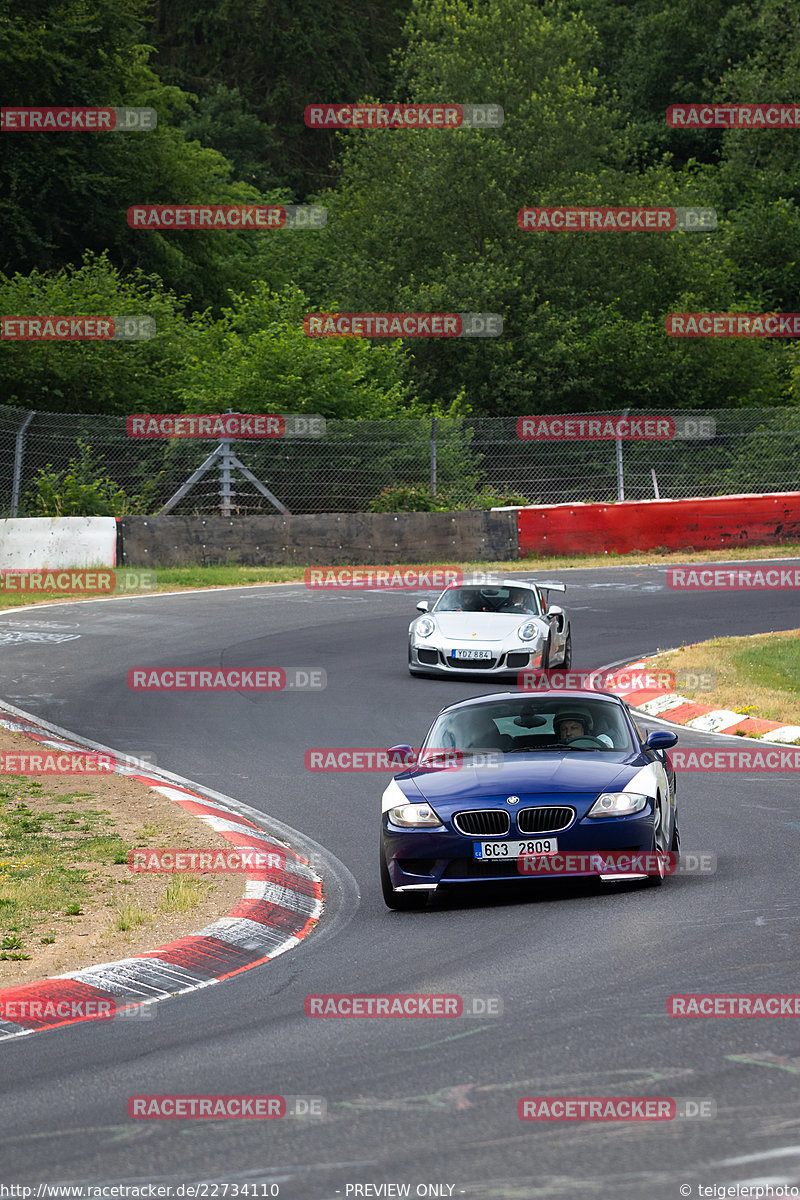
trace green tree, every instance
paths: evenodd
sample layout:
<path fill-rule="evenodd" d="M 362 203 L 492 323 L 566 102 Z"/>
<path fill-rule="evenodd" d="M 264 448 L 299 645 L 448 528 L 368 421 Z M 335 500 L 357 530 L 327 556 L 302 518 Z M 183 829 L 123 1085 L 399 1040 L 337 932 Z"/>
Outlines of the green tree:
<path fill-rule="evenodd" d="M 386 417 L 408 412 L 413 406 L 412 390 L 405 378 L 406 352 L 396 341 L 386 347 L 360 339 L 313 338 L 303 332 L 303 316 L 314 309 L 299 288 L 292 287 L 277 295 L 260 283 L 251 294 L 236 294 L 217 320 L 209 315 L 197 324 L 202 346 L 188 361 L 177 393 L 182 410 L 189 412 L 219 412 L 231 407 L 236 411 L 259 412 L 317 413 L 327 418 Z"/>
<path fill-rule="evenodd" d="M 707 175 L 709 190 L 728 219 L 721 232 L 720 248 L 731 263 L 737 288 L 754 296 L 757 310 L 797 311 L 800 307 L 800 174 L 798 170 L 797 131 L 783 130 L 730 130 L 721 135 L 722 143 L 718 167 Z M 730 66 L 711 94 L 716 102 L 769 102 L 800 103 L 800 42 L 786 33 L 800 22 L 800 4 L 795 0 L 764 0 L 753 12 L 753 43 L 747 56 Z"/>
<path fill-rule="evenodd" d="M 395 47 L 410 0 L 272 0 L 255 0 L 244 6 L 224 0 L 209 6 L 188 6 L 180 0 L 159 0 L 149 36 L 159 51 L 155 66 L 164 81 L 201 96 L 212 95 L 222 86 L 239 91 L 248 110 L 275 133 L 274 146 L 265 141 L 254 157 L 302 199 L 335 181 L 330 165 L 335 139 L 330 132 L 306 128 L 303 108 L 314 101 L 349 101 L 365 91 L 382 90 L 390 84 L 389 56 Z M 209 141 L 236 162 L 237 154 L 228 137 Z"/>
<path fill-rule="evenodd" d="M 665 115 L 668 105 L 709 99 L 732 63 L 746 59 L 758 42 L 757 7 L 748 3 L 732 4 L 725 0 L 631 0 L 627 3 L 616 0 L 577 0 L 568 7 L 581 13 L 599 35 L 596 63 L 602 80 L 615 91 L 634 132 L 640 160 L 655 163 L 667 152 L 679 168 L 693 159 L 702 162 L 716 162 L 722 140 L 721 132 L 694 132 L 671 129 L 666 123 Z"/>
<path fill-rule="evenodd" d="M 3 369 L 0 378 L 0 403 L 47 412 L 123 414 L 138 411 L 171 411 L 175 404 L 173 389 L 196 342 L 195 327 L 183 317 L 181 301 L 165 289 L 159 278 L 135 269 L 125 276 L 109 263 L 108 256 L 87 254 L 81 266 L 48 273 L 33 271 L 28 275 L 0 276 L 0 311 L 6 315 L 99 315 L 106 316 L 149 315 L 155 322 L 156 336 L 148 341 L 3 341 L 1 350 Z"/>
<path fill-rule="evenodd" d="M 0 216 L 5 234 L 0 269 L 9 272 L 47 271 L 80 261 L 85 251 L 108 252 L 111 261 L 127 270 L 157 271 L 168 287 L 190 297 L 195 308 L 221 302 L 227 288 L 243 285 L 251 277 L 250 258 L 259 234 L 139 231 L 128 228 L 126 214 L 132 203 L 246 202 L 260 198 L 256 188 L 234 179 L 231 164 L 217 151 L 188 140 L 178 125 L 192 119 L 192 97 L 161 82 L 148 63 L 149 48 L 142 44 L 145 0 L 98 0 L 89 7 L 81 0 L 58 0 L 43 7 L 37 0 L 21 0 L 0 9 L 0 70 L 3 76 L 5 105 L 106 106 L 151 106 L 158 111 L 158 128 L 148 132 L 4 132 L 0 171 Z"/>
<path fill-rule="evenodd" d="M 284 186 L 285 181 L 277 177 L 270 163 L 278 145 L 273 126 L 267 126 L 252 112 L 247 102 L 237 89 L 231 89 L 221 82 L 215 89 L 192 99 L 192 108 L 180 121 L 180 128 L 187 139 L 197 141 L 222 153 L 231 164 L 236 178 L 246 182 L 261 192 Z"/>
<path fill-rule="evenodd" d="M 641 165 L 641 147 L 594 66 L 600 54 L 598 36 L 582 17 L 561 4 L 489 0 L 477 7 L 462 0 L 416 0 L 408 24 L 398 83 L 416 100 L 452 99 L 501 103 L 507 116 L 500 130 L 356 132 L 342 136 L 341 183 L 325 197 L 332 214 L 316 248 L 322 262 L 319 289 L 335 296 L 341 310 L 495 311 L 504 315 L 505 333 L 496 340 L 421 341 L 414 346 L 413 377 L 422 400 L 447 402 L 463 389 L 475 412 L 492 414 L 633 407 L 724 406 L 778 400 L 787 387 L 785 356 L 752 342 L 736 347 L 670 341 L 664 331 L 664 316 L 689 301 L 702 309 L 742 307 L 748 296 L 736 287 L 735 273 L 710 234 L 532 233 L 517 229 L 516 211 L 524 205 L 573 204 L 707 205 L 704 173 L 692 167 L 678 172 L 667 161 Z"/>
<path fill-rule="evenodd" d="M 78 453 L 70 459 L 65 470 L 56 471 L 50 463 L 38 472 L 34 485 L 26 497 L 29 515 L 53 517 L 80 516 L 118 516 L 147 511 L 146 495 L 128 497 L 124 490 L 107 475 L 102 474 L 104 467 L 103 456 L 94 452 L 91 446 L 79 438 L 77 442 Z"/>

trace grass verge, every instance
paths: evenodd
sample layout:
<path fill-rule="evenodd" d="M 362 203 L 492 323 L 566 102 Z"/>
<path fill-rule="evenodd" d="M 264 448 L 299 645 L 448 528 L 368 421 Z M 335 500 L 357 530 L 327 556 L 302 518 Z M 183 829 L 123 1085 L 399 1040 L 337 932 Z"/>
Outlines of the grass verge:
<path fill-rule="evenodd" d="M 685 646 L 657 657 L 657 666 L 695 676 L 709 675 L 712 688 L 686 688 L 679 682 L 677 688 L 679 694 L 715 709 L 724 709 L 789 725 L 800 725 L 800 629 L 741 637 L 727 637 Z"/>
<path fill-rule="evenodd" d="M 129 849 L 144 846 L 191 848 L 228 847 L 227 841 L 163 796 L 132 779 L 117 775 L 27 776 L 0 774 L 0 988 L 135 954 L 184 935 L 219 918 L 240 899 L 245 886 L 240 875 L 211 875 L 200 878 L 131 872 L 126 864 Z M 19 753 L 30 749 L 33 743 L 23 735 L 0 728 L 0 753 Z"/>
<path fill-rule="evenodd" d="M 613 553 L 601 555 L 570 555 L 489 562 L 484 560 L 455 563 L 451 560 L 414 564 L 421 567 L 459 567 L 466 572 L 554 574 L 561 570 L 618 566 L 646 566 L 691 563 L 742 561 L 800 557 L 800 542 L 777 545 L 707 551 L 669 552 L 666 548 L 624 555 Z M 251 586 L 303 581 L 305 565 L 255 567 L 232 565 L 213 566 L 154 567 L 157 579 L 156 593 L 219 587 Z M 0 611 L 28 605 L 70 601 L 88 598 L 80 593 L 49 594 L 0 592 Z M 363 564 L 353 563 L 339 565 L 366 569 Z M 131 596 L 144 593 L 116 593 Z"/>

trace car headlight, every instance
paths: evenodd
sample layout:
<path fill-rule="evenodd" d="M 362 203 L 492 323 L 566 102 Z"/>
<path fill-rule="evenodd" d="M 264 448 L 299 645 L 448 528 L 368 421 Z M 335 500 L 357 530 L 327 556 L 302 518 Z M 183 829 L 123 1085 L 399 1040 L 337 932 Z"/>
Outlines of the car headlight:
<path fill-rule="evenodd" d="M 528 641 L 532 640 L 538 636 L 540 631 L 536 623 L 531 621 L 523 625 L 518 629 L 517 634 L 520 639 L 524 641 Z"/>
<path fill-rule="evenodd" d="M 415 635 L 421 638 L 427 638 L 434 632 L 436 627 L 434 621 L 429 617 L 425 616 L 419 619 L 415 627 Z"/>
<path fill-rule="evenodd" d="M 439 826 L 443 823 L 433 809 L 427 803 L 404 803 L 388 810 L 388 817 L 392 824 L 403 827 L 414 828 L 420 828 L 434 826 Z"/>
<path fill-rule="evenodd" d="M 639 812 L 644 809 L 648 801 L 648 796 L 641 794 L 622 792 L 616 793 L 604 793 L 600 794 L 587 815 L 591 817 L 597 817 L 629 815 Z"/>

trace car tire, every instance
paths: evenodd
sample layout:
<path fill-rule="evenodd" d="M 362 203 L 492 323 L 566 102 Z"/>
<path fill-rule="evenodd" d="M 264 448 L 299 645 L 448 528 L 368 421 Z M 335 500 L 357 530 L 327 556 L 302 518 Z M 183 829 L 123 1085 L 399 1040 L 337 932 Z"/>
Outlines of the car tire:
<path fill-rule="evenodd" d="M 676 816 L 674 824 L 672 837 L 670 845 L 670 852 L 675 855 L 676 863 L 680 860 L 680 834 Z"/>
<path fill-rule="evenodd" d="M 567 636 L 564 647 L 564 653 L 561 667 L 565 670 L 570 670 L 572 663 L 572 654 L 571 631 L 567 634 Z"/>
<path fill-rule="evenodd" d="M 380 852 L 380 871 L 381 887 L 384 901 L 388 908 L 398 911 L 408 911 L 421 908 L 427 901 L 427 893 L 408 893 L 396 892 L 392 885 L 382 846 Z"/>
<path fill-rule="evenodd" d="M 542 652 L 540 670 L 548 670 L 550 667 L 550 657 L 552 641 L 551 633 L 548 633 L 548 637 Z"/>

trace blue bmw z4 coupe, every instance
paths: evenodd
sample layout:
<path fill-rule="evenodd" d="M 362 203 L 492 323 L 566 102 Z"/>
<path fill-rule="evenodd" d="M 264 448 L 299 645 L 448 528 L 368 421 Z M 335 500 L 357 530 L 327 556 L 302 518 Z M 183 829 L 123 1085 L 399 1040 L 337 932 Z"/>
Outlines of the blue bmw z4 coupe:
<path fill-rule="evenodd" d="M 518 882 L 527 879 L 592 876 L 607 882 L 634 878 L 658 886 L 676 865 L 680 846 L 676 804 L 676 778 L 666 750 L 678 740 L 673 732 L 655 731 L 644 737 L 624 700 L 609 692 L 577 689 L 495 693 L 452 704 L 437 714 L 412 765 L 395 776 L 383 793 L 380 868 L 383 896 L 390 909 L 408 909 L 424 905 L 433 894 L 450 886 Z M 414 753 L 408 745 L 392 748 L 408 762 Z"/>

